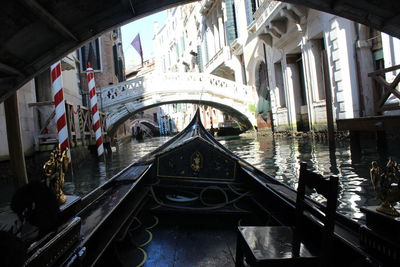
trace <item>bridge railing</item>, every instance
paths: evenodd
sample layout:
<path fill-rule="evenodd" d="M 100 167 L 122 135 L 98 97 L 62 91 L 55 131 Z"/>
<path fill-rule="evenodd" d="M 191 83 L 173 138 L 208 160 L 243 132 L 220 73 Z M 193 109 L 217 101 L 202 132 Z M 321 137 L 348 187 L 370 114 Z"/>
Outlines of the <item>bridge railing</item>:
<path fill-rule="evenodd" d="M 103 108 L 107 108 L 114 105 L 132 101 L 141 101 L 146 98 L 154 96 L 155 93 L 161 95 L 175 93 L 177 94 L 182 93 L 199 94 L 199 98 L 204 93 L 214 94 L 226 98 L 245 103 L 253 102 L 253 93 L 251 87 L 232 81 L 209 74 L 199 73 L 163 73 L 151 74 L 114 85 L 111 85 L 100 89 L 101 101 Z"/>

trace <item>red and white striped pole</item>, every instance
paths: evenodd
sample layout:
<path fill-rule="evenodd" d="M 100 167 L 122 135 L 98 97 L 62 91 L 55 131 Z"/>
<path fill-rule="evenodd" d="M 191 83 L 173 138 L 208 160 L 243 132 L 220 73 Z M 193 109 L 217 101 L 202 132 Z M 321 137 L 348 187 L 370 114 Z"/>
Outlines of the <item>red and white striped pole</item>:
<path fill-rule="evenodd" d="M 95 133 L 96 140 L 96 144 L 98 157 L 102 160 L 104 159 L 104 151 L 102 135 L 101 130 L 101 126 L 99 113 L 98 108 L 96 91 L 93 68 L 89 65 L 86 71 L 87 73 L 88 86 L 90 99 L 92 117 L 93 129 Z"/>
<path fill-rule="evenodd" d="M 53 94 L 54 98 L 56 123 L 57 123 L 58 139 L 61 152 L 69 148 L 69 141 L 67 124 L 66 115 L 64 95 L 64 92 L 62 84 L 61 66 L 61 62 L 59 61 L 52 65 L 51 66 L 51 76 L 53 88 Z M 68 156 L 71 161 L 71 158 L 68 149 Z"/>

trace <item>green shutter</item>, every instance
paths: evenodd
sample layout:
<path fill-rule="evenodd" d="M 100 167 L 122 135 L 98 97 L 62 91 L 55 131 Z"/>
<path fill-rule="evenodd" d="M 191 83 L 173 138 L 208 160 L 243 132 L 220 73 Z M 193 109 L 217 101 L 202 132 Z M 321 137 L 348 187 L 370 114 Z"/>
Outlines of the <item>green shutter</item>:
<path fill-rule="evenodd" d="M 247 25 L 250 25 L 252 23 L 253 19 L 253 12 L 254 14 L 253 9 L 252 0 L 245 0 L 246 15 L 247 19 Z"/>
<path fill-rule="evenodd" d="M 229 45 L 237 38 L 236 21 L 236 16 L 235 11 L 234 0 L 226 0 L 226 8 L 227 18 L 225 26 L 226 26 L 226 32 L 227 40 Z"/>
<path fill-rule="evenodd" d="M 205 33 L 204 44 L 204 55 L 205 55 L 204 57 L 205 63 L 208 63 L 209 59 L 208 47 L 207 36 L 207 32 Z"/>
<path fill-rule="evenodd" d="M 181 50 L 182 54 L 185 49 L 185 43 L 184 36 L 181 36 L 181 46 L 182 52 Z"/>
<path fill-rule="evenodd" d="M 198 45 L 197 48 L 197 63 L 199 68 L 199 72 L 203 72 L 203 65 L 202 54 L 202 50 L 200 45 Z"/>

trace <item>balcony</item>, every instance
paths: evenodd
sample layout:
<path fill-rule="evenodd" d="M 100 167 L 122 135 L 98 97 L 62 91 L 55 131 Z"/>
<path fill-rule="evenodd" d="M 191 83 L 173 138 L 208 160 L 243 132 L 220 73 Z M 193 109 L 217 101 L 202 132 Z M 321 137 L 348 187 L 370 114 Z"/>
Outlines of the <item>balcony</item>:
<path fill-rule="evenodd" d="M 205 16 L 211 8 L 213 5 L 215 1 L 216 0 L 205 0 L 201 1 L 201 3 L 202 6 L 200 10 L 201 15 Z"/>
<path fill-rule="evenodd" d="M 248 31 L 252 33 L 256 33 L 262 30 L 266 23 L 267 23 L 272 20 L 279 11 L 283 5 L 283 3 L 278 1 L 264 0 L 259 7 L 253 15 L 254 19 L 255 19 L 248 27 Z"/>
<path fill-rule="evenodd" d="M 235 39 L 232 43 L 230 47 L 231 47 L 232 54 L 237 55 L 237 56 L 243 53 L 243 48 L 242 44 L 237 40 L 239 39 Z"/>
<path fill-rule="evenodd" d="M 225 46 L 219 50 L 205 65 L 205 72 L 207 73 L 211 73 L 225 62 L 231 59 L 230 47 L 229 46 Z"/>

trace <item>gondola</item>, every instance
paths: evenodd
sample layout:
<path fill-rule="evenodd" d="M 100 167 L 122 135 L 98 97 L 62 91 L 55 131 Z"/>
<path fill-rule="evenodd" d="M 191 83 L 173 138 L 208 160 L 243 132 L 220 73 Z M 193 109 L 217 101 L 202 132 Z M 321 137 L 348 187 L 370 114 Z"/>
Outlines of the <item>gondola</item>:
<path fill-rule="evenodd" d="M 127 167 L 98 188 L 82 198 L 70 196 L 68 202 L 61 207 L 60 217 L 62 222 L 55 231 L 49 233 L 29 246 L 25 266 L 141 266 L 232 266 L 246 264 L 246 257 L 238 264 L 238 238 L 241 227 L 250 226 L 257 230 L 267 226 L 290 226 L 296 224 L 296 191 L 257 169 L 221 145 L 203 126 L 198 111 L 187 128 L 154 151 Z M 398 243 L 392 242 L 393 238 L 378 231 L 373 224 L 363 225 L 336 212 L 331 220 L 334 227 L 330 260 L 331 266 L 390 266 L 399 262 Z M 302 221 L 305 226 L 303 235 L 312 248 L 318 251 L 324 249 L 324 244 L 318 243 L 324 231 L 318 213 L 328 210 L 326 206 L 306 196 L 305 201 L 317 214 L 302 217 Z M 265 246 L 270 243 L 269 236 L 263 235 Z"/>
<path fill-rule="evenodd" d="M 144 133 L 139 126 L 135 129 L 137 130 L 135 132 L 132 127 L 132 136 L 138 141 L 143 141 L 144 137 Z"/>

